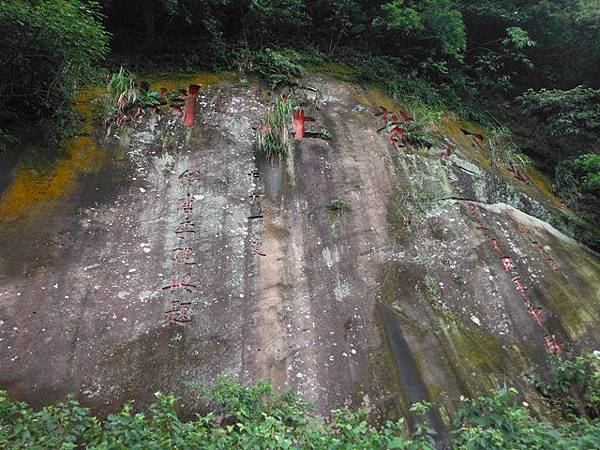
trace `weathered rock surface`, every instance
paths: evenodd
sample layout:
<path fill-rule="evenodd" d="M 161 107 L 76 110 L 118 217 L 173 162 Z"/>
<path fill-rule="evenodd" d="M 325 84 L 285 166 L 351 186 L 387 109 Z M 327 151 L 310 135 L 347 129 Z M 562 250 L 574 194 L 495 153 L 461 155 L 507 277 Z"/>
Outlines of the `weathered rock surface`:
<path fill-rule="evenodd" d="M 81 188 L 60 200 L 31 207 L 26 215 L 0 227 L 0 387 L 39 406 L 72 392 L 99 411 L 106 411 L 133 397 L 142 405 L 158 390 L 181 393 L 189 408 L 198 404 L 197 396 L 183 382 L 209 383 L 220 375 L 230 375 L 246 383 L 266 377 L 282 388 L 296 388 L 324 412 L 336 407 L 365 404 L 387 414 L 406 414 L 409 403 L 431 399 L 439 405 L 430 418 L 440 427 L 455 412 L 461 394 L 472 395 L 508 380 L 521 386 L 533 405 L 536 399 L 521 380 L 520 373 L 545 366 L 547 346 L 561 342 L 564 350 L 594 350 L 600 343 L 600 259 L 548 224 L 565 224 L 566 211 L 545 192 L 486 165 L 474 141 L 462 135 L 453 122 L 438 131 L 457 146 L 449 160 L 440 158 L 443 148 L 397 150 L 378 128 L 377 105 L 385 100 L 373 92 L 329 79 L 310 80 L 326 93 L 323 106 L 309 113 L 330 130 L 331 141 L 309 138 L 295 143 L 293 159 L 278 165 L 255 159 L 253 126 L 262 123 L 271 98 L 257 88 L 233 85 L 204 87 L 197 101 L 198 124 L 188 130 L 171 114 L 147 116 L 134 132 L 122 135 L 119 146 L 106 144 L 108 167 L 85 177 Z M 350 208 L 337 214 L 328 207 L 335 196 L 343 197 Z M 190 323 L 172 323 L 166 319 L 187 320 L 187 302 L 192 302 Z"/>

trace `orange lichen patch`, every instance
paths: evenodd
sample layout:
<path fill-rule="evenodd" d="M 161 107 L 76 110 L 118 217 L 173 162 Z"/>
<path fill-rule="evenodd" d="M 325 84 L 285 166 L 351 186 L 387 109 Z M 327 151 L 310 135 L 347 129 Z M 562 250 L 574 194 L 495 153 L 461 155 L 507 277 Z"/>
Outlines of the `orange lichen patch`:
<path fill-rule="evenodd" d="M 188 86 L 192 84 L 199 85 L 211 85 L 223 83 L 229 83 L 235 81 L 235 75 L 227 72 L 221 73 L 210 73 L 206 72 L 190 76 L 174 77 L 148 77 L 150 84 L 151 90 L 157 91 L 161 88 L 165 88 L 168 90 L 173 90 L 182 88 L 187 90 Z"/>
<path fill-rule="evenodd" d="M 104 92 L 102 88 L 96 87 L 98 88 L 88 88 L 82 89 L 76 98 L 74 108 L 81 117 L 82 121 L 79 131 L 83 133 L 91 134 L 94 130 L 94 121 L 98 115 L 97 107 L 94 101 L 101 96 Z"/>
<path fill-rule="evenodd" d="M 468 156 L 480 162 L 484 169 L 490 169 L 490 164 L 485 153 L 485 144 L 479 142 L 474 138 L 465 135 L 460 129 L 463 128 L 487 136 L 486 130 L 479 125 L 469 122 L 460 121 L 453 113 L 448 113 L 443 116 L 442 120 L 434 125 L 434 131 L 448 137 Z"/>
<path fill-rule="evenodd" d="M 538 170 L 534 168 L 527 169 L 527 175 L 532 184 L 540 191 L 546 195 L 548 199 L 550 199 L 555 206 L 561 207 L 565 208 L 563 204 L 557 196 L 553 194 L 552 185 L 550 179 L 543 174 Z"/>
<path fill-rule="evenodd" d="M 382 106 L 386 108 L 391 111 L 396 111 L 401 109 L 399 103 L 392 99 L 382 87 L 373 84 L 368 86 L 365 94 L 356 94 L 357 100 L 374 108 L 378 109 L 379 106 Z"/>
<path fill-rule="evenodd" d="M 75 108 L 83 118 L 80 130 L 83 135 L 70 139 L 62 144 L 66 151 L 66 156 L 57 160 L 51 168 L 44 168 L 40 170 L 30 166 L 21 166 L 15 176 L 14 180 L 0 199 L 0 222 L 10 222 L 20 217 L 39 202 L 56 199 L 76 189 L 79 175 L 85 173 L 96 173 L 102 168 L 107 159 L 106 151 L 98 146 L 91 134 L 94 128 L 95 108 L 92 100 L 97 96 L 98 90 L 89 89 L 83 91 L 77 98 Z"/>

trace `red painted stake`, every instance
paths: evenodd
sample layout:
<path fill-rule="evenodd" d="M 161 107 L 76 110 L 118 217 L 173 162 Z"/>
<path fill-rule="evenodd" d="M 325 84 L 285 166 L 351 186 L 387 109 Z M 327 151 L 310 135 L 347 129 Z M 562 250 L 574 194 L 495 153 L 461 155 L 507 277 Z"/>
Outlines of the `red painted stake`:
<path fill-rule="evenodd" d="M 304 138 L 305 132 L 305 122 L 313 122 L 316 120 L 309 116 L 305 116 L 304 110 L 297 110 L 292 112 L 292 116 L 295 127 L 295 132 L 294 134 L 296 139 L 300 139 Z"/>
<path fill-rule="evenodd" d="M 200 86 L 193 84 L 189 86 L 188 94 L 185 101 L 184 120 L 184 125 L 189 127 L 194 125 L 195 121 L 196 101 L 198 94 Z"/>
<path fill-rule="evenodd" d="M 388 137 L 396 147 L 403 146 L 405 145 L 404 130 L 403 128 L 397 125 L 389 132 Z"/>

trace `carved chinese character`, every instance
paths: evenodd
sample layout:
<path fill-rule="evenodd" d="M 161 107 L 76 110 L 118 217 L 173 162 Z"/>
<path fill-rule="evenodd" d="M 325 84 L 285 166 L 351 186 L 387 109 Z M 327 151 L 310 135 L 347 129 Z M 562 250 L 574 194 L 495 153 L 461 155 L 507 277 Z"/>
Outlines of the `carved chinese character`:
<path fill-rule="evenodd" d="M 441 159 L 445 161 L 454 153 L 455 149 L 451 144 L 447 144 L 445 149 L 440 156 L 441 156 Z"/>
<path fill-rule="evenodd" d="M 178 178 L 179 178 L 181 184 L 189 184 L 196 180 L 200 175 L 201 175 L 199 171 L 196 170 L 192 170 L 188 169 L 180 174 Z"/>
<path fill-rule="evenodd" d="M 177 301 L 174 301 L 171 306 L 169 310 L 165 311 L 166 320 L 170 322 L 181 323 L 187 323 L 191 322 L 192 311 L 190 303 L 181 303 Z"/>
<path fill-rule="evenodd" d="M 542 308 L 531 305 L 528 310 L 529 314 L 531 314 L 535 319 L 541 328 L 544 328 L 544 324 L 542 318 Z"/>
<path fill-rule="evenodd" d="M 518 291 L 525 297 L 527 297 L 527 289 L 524 285 L 521 278 L 519 276 L 515 276 L 512 280 L 516 287 L 517 291 Z"/>
<path fill-rule="evenodd" d="M 175 263 L 179 264 L 190 265 L 195 264 L 192 247 L 186 246 L 176 248 L 172 250 L 171 260 Z"/>
<path fill-rule="evenodd" d="M 562 344 L 560 340 L 553 334 L 551 337 L 545 336 L 546 345 L 550 352 L 557 354 L 561 352 L 562 350 Z"/>
<path fill-rule="evenodd" d="M 256 241 L 252 243 L 252 254 L 255 255 L 262 256 L 266 256 L 266 254 L 261 251 L 262 243 L 263 242 Z"/>
<path fill-rule="evenodd" d="M 179 224 L 175 231 L 176 234 L 180 235 L 179 237 L 183 239 L 186 234 L 191 233 L 195 233 L 194 227 L 195 227 L 194 223 L 188 218 Z"/>
<path fill-rule="evenodd" d="M 474 204 L 470 203 L 466 205 L 468 206 L 467 207 L 469 212 L 472 217 L 476 217 L 477 215 L 476 207 Z"/>
<path fill-rule="evenodd" d="M 391 141 L 396 147 L 403 147 L 406 145 L 406 141 L 404 135 L 404 130 L 401 126 L 397 125 L 388 133 L 388 137 Z"/>
<path fill-rule="evenodd" d="M 187 198 L 180 199 L 179 208 L 185 212 L 183 213 L 190 214 L 193 210 L 193 199 L 189 197 Z"/>
<path fill-rule="evenodd" d="M 257 191 L 254 191 L 249 197 L 251 200 L 252 205 L 257 199 L 262 197 L 264 196 Z"/>
<path fill-rule="evenodd" d="M 551 257 L 549 257 L 548 262 L 550 267 L 554 272 L 558 272 L 561 270 L 560 267 L 556 261 Z"/>
<path fill-rule="evenodd" d="M 304 138 L 305 134 L 305 122 L 313 122 L 316 120 L 312 117 L 306 116 L 304 110 L 300 109 L 301 110 L 296 110 L 292 112 L 292 117 L 295 127 L 295 131 L 294 133 L 295 139 L 300 139 Z"/>
<path fill-rule="evenodd" d="M 501 253 L 501 250 L 498 243 L 496 239 L 491 239 L 491 243 L 492 247 L 496 252 Z"/>
<path fill-rule="evenodd" d="M 193 284 L 191 281 L 191 275 L 192 274 L 188 273 L 180 277 L 176 275 L 171 278 L 170 284 L 161 288 L 164 290 L 169 290 L 174 291 L 172 290 L 182 289 L 191 292 L 197 289 L 197 285 Z"/>
<path fill-rule="evenodd" d="M 379 106 L 381 112 L 375 115 L 376 117 L 378 116 L 382 116 L 383 123 L 386 125 L 388 124 L 388 116 L 392 114 L 388 109 L 382 106 Z"/>
<path fill-rule="evenodd" d="M 260 173 L 258 169 L 254 169 L 246 175 L 251 176 L 256 179 L 260 178 Z"/>

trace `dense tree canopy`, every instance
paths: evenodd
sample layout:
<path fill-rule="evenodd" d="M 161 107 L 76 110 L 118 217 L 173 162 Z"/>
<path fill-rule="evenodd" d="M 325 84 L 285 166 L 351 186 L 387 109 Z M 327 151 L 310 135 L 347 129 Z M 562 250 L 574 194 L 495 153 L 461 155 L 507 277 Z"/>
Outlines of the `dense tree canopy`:
<path fill-rule="evenodd" d="M 12 0 L 0 3 L 0 42 L 2 50 L 0 54 L 0 129 L 7 125 L 30 125 L 48 121 L 52 126 L 45 128 L 50 131 L 65 124 L 69 117 L 70 105 L 78 86 L 88 78 L 93 71 L 93 64 L 101 60 L 108 50 L 108 35 L 102 26 L 99 8 L 95 2 L 82 2 L 78 0 L 45 0 L 35 1 Z"/>

